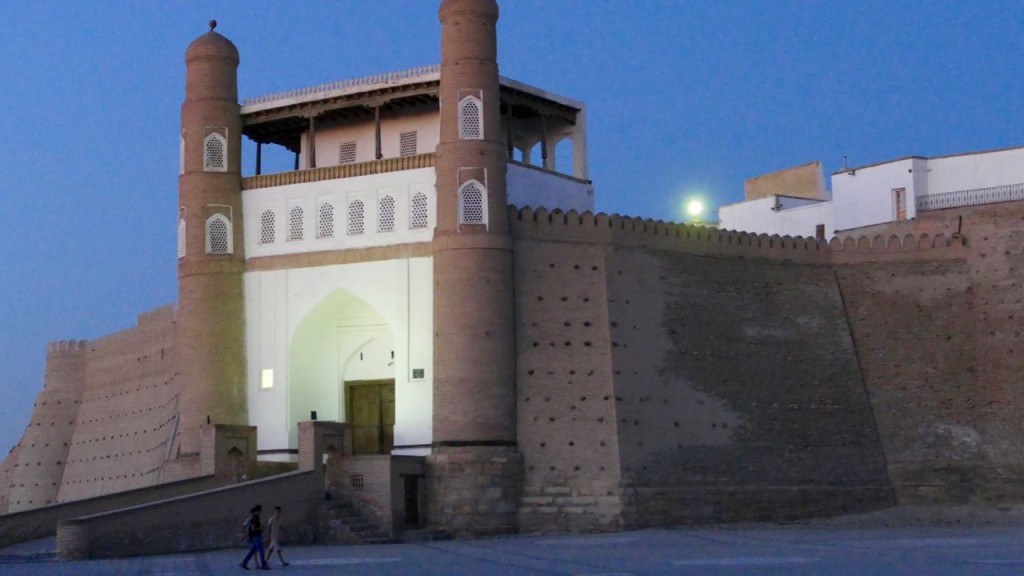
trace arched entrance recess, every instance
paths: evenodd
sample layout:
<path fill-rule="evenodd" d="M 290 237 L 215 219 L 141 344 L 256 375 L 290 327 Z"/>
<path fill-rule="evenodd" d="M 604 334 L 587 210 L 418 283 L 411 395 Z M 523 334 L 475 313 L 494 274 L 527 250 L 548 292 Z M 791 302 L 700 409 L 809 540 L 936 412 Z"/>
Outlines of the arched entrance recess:
<path fill-rule="evenodd" d="M 336 290 L 319 302 L 298 325 L 289 347 L 289 421 L 290 445 L 297 445 L 296 422 L 310 419 L 313 411 L 318 419 L 349 423 L 355 453 L 388 453 L 392 449 L 395 408 L 395 349 L 392 331 L 384 317 L 365 301 L 345 290 Z"/>

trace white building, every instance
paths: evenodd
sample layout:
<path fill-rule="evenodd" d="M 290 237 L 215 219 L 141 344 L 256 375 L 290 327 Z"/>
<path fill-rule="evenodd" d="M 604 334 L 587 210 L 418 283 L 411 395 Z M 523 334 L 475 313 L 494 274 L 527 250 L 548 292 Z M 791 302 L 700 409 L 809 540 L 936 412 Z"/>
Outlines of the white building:
<path fill-rule="evenodd" d="M 831 198 L 824 191 L 817 199 L 790 196 L 781 176 L 806 167 L 799 167 L 766 175 L 781 183 L 769 196 L 752 198 L 748 190 L 747 200 L 720 208 L 721 228 L 757 233 L 830 238 L 862 227 L 915 218 L 919 212 L 1019 200 L 1024 199 L 1024 147 L 1018 147 L 927 158 L 914 156 L 837 171 L 831 175 Z"/>
<path fill-rule="evenodd" d="M 423 455 L 431 444 L 433 273 L 431 247 L 436 220 L 434 151 L 440 140 L 439 67 L 430 67 L 325 85 L 251 99 L 241 105 L 243 133 L 257 143 L 255 175 L 242 180 L 245 240 L 245 316 L 248 381 L 259 383 L 259 393 L 247 396 L 250 421 L 259 423 L 259 448 L 263 458 L 279 453 L 283 459 L 297 448 L 296 425 L 315 411 L 319 419 L 349 422 L 358 451 Z M 502 126 L 509 153 L 507 187 L 510 204 L 581 212 L 594 210 L 594 190 L 587 176 L 584 104 L 501 77 Z M 280 145 L 295 154 L 295 172 L 261 174 L 260 159 L 263 145 Z M 556 166 L 556 149 L 562 143 L 558 156 L 573 159 L 570 165 Z"/>

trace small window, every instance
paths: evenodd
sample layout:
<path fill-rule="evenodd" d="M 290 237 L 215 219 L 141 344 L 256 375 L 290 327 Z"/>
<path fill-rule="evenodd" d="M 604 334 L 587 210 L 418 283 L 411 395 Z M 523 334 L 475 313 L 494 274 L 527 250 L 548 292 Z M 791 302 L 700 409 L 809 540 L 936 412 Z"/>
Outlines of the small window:
<path fill-rule="evenodd" d="M 459 103 L 459 127 L 460 139 L 484 139 L 483 129 L 482 102 L 474 96 L 465 96 Z"/>
<path fill-rule="evenodd" d="M 303 228 L 304 212 L 301 206 L 294 206 L 289 210 L 288 231 L 287 241 L 300 241 L 304 239 Z"/>
<path fill-rule="evenodd" d="M 364 233 L 364 203 L 360 200 L 355 200 L 349 203 L 348 210 L 348 220 L 347 233 L 349 236 L 360 235 Z"/>
<path fill-rule="evenodd" d="M 227 172 L 227 141 L 225 137 L 217 133 L 211 133 L 204 139 L 204 171 Z"/>
<path fill-rule="evenodd" d="M 233 253 L 231 224 L 227 217 L 222 214 L 215 214 L 207 219 L 207 227 L 206 250 L 208 254 L 229 254 Z"/>
<path fill-rule="evenodd" d="M 334 208 L 331 202 L 324 201 L 318 206 L 317 221 L 317 238 L 334 238 Z"/>
<path fill-rule="evenodd" d="M 178 223 L 177 234 L 178 232 L 177 243 L 177 254 L 179 259 L 186 257 L 186 224 L 184 218 L 180 218 Z"/>
<path fill-rule="evenodd" d="M 396 205 L 394 197 L 390 195 L 385 195 L 379 198 L 378 215 L 378 232 L 392 232 L 395 228 L 395 211 Z"/>
<path fill-rule="evenodd" d="M 274 373 L 273 369 L 261 369 L 260 390 L 270 390 L 274 388 Z"/>
<path fill-rule="evenodd" d="M 470 180 L 463 185 L 459 191 L 459 220 L 460 224 L 486 224 L 486 191 L 482 184 L 475 180 Z"/>
<path fill-rule="evenodd" d="M 183 135 L 180 139 L 179 154 L 179 174 L 184 174 L 185 170 L 185 141 Z"/>
<path fill-rule="evenodd" d="M 275 242 L 275 226 L 276 220 L 275 213 L 271 210 L 267 209 L 262 212 L 260 220 L 260 231 L 259 244 L 270 244 Z"/>
<path fill-rule="evenodd" d="M 417 140 L 418 136 L 416 131 L 412 131 L 410 132 L 404 132 L 400 134 L 400 156 L 411 156 L 417 154 Z"/>
<path fill-rule="evenodd" d="M 419 192 L 412 196 L 410 211 L 410 220 L 409 225 L 410 229 L 422 229 L 428 227 L 428 202 L 426 194 Z"/>
<path fill-rule="evenodd" d="M 343 142 L 339 144 L 338 164 L 346 164 L 355 163 L 357 158 L 357 143 L 353 140 L 348 142 Z"/>

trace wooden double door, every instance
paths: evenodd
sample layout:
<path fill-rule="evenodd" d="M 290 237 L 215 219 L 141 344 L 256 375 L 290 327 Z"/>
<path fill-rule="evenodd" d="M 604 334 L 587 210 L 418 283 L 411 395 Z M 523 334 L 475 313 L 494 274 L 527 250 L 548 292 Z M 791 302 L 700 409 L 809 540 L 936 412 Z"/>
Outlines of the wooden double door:
<path fill-rule="evenodd" d="M 376 454 L 389 454 L 394 447 L 395 394 L 394 379 L 378 380 L 345 381 L 346 418 L 352 438 L 353 453 L 357 455 Z"/>

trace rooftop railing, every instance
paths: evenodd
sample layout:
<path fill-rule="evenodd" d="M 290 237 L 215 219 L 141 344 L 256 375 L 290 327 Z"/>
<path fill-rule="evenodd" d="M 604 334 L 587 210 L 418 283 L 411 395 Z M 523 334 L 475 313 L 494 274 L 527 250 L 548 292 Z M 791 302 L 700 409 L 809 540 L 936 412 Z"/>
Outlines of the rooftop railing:
<path fill-rule="evenodd" d="M 243 101 L 242 106 L 251 106 L 279 101 L 335 92 L 340 92 L 366 88 L 372 86 L 399 84 L 414 78 L 431 75 L 436 76 L 440 71 L 439 65 L 430 65 L 400 71 L 333 82 L 250 98 Z"/>
<path fill-rule="evenodd" d="M 435 153 L 427 153 L 411 156 L 397 157 L 358 163 L 328 166 L 309 169 L 246 177 L 242 178 L 242 189 L 247 190 L 321 181 L 425 168 L 432 168 L 435 163 Z"/>
<path fill-rule="evenodd" d="M 964 190 L 943 193 L 918 196 L 916 200 L 916 207 L 919 212 L 989 204 L 1024 200 L 1024 182 L 999 186 Z"/>

